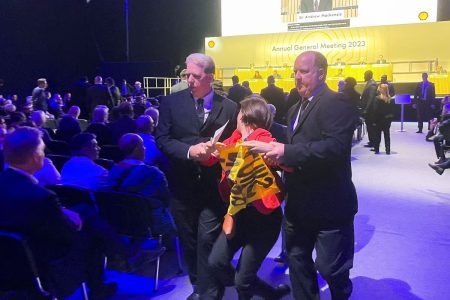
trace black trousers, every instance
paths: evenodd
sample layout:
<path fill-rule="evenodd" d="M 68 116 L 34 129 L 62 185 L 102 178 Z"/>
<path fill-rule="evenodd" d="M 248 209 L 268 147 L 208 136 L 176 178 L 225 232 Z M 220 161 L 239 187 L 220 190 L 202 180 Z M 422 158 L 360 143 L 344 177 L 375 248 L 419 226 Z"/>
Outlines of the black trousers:
<path fill-rule="evenodd" d="M 209 256 L 209 263 L 214 272 L 213 274 L 225 285 L 230 285 L 234 283 L 241 299 L 249 299 L 254 295 L 259 295 L 262 293 L 271 294 L 271 288 L 261 282 L 257 275 L 259 268 L 276 241 L 280 232 L 282 217 L 282 211 L 280 207 L 275 210 L 269 215 L 265 215 L 258 212 L 254 206 L 249 206 L 235 215 L 235 234 L 231 239 L 227 239 L 223 231 L 219 236 Z M 241 247 L 242 250 L 236 270 L 232 269 L 231 264 L 234 255 Z"/>
<path fill-rule="evenodd" d="M 377 122 L 375 128 L 375 136 L 374 147 L 376 151 L 378 151 L 380 146 L 381 140 L 381 134 L 383 133 L 384 138 L 384 142 L 386 150 L 386 151 L 390 151 L 390 132 L 391 122 L 387 120 L 382 120 L 384 121 Z"/>
<path fill-rule="evenodd" d="M 306 220 L 289 220 L 285 217 L 286 244 L 288 256 L 288 263 L 290 271 L 290 278 L 295 299 L 320 299 L 320 294 L 317 279 L 316 268 L 327 282 L 329 286 L 333 300 L 349 299 L 352 291 L 352 284 L 349 278 L 349 270 L 353 267 L 354 245 L 354 236 L 353 219 L 342 225 L 324 226 L 317 222 Z M 315 263 L 312 258 L 312 253 L 315 248 L 317 255 Z"/>
<path fill-rule="evenodd" d="M 192 195 L 185 197 L 181 200 L 177 198 L 172 199 L 171 204 L 171 209 L 178 231 L 183 250 L 184 258 L 187 264 L 190 281 L 194 287 L 194 291 L 200 294 L 203 299 L 221 299 L 225 289 L 224 285 L 214 277 L 208 263 L 208 257 L 217 238 L 220 232 L 224 216 L 226 212 L 226 204 L 217 196 L 213 195 L 206 201 L 199 201 Z M 198 198 L 204 198 L 210 193 L 206 192 Z"/>

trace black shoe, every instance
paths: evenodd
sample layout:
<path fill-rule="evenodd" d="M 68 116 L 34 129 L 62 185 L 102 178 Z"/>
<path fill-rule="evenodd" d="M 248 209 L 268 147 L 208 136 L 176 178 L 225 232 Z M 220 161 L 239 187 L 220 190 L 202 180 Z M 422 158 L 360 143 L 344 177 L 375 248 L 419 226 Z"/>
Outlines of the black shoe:
<path fill-rule="evenodd" d="M 285 296 L 290 294 L 291 290 L 291 289 L 288 285 L 284 284 L 279 284 L 274 290 L 274 296 L 276 296 L 272 299 L 280 299 Z"/>
<path fill-rule="evenodd" d="M 104 284 L 99 287 L 92 288 L 89 294 L 89 299 L 92 300 L 103 300 L 108 298 L 115 294 L 117 291 L 118 287 L 117 283 L 113 282 L 105 284 Z"/>
<path fill-rule="evenodd" d="M 422 130 L 419 130 L 415 133 L 423 133 Z"/>
<path fill-rule="evenodd" d="M 371 151 L 375 151 L 375 149 L 373 148 L 371 149 L 369 150 Z"/>
<path fill-rule="evenodd" d="M 200 295 L 198 293 L 194 292 L 193 293 L 189 295 L 186 299 L 187 300 L 198 300 L 200 299 Z"/>
<path fill-rule="evenodd" d="M 431 168 L 435 170 L 439 175 L 442 175 L 444 171 L 445 170 L 441 167 L 437 165 L 429 164 L 428 164 Z"/>
<path fill-rule="evenodd" d="M 369 148 L 373 147 L 373 144 L 369 143 L 368 143 L 363 146 L 365 147 L 369 147 Z"/>
<path fill-rule="evenodd" d="M 391 154 L 390 150 L 386 150 L 386 154 L 389 155 Z"/>

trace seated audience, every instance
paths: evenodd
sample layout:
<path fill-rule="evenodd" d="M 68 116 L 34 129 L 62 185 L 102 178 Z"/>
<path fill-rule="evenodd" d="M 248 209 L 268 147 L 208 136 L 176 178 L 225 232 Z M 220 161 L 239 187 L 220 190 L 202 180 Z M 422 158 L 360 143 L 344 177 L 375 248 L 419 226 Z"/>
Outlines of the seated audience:
<path fill-rule="evenodd" d="M 80 133 L 72 138 L 70 145 L 73 157 L 68 161 L 64 165 L 61 172 L 61 183 L 67 185 L 72 185 L 94 190 L 100 189 L 104 186 L 108 172 L 106 169 L 96 164 L 94 160 L 99 158 L 99 154 L 100 148 L 96 140 L 96 136 L 91 133 Z"/>
<path fill-rule="evenodd" d="M 158 126 L 159 120 L 159 111 L 156 107 L 152 106 L 149 106 L 151 107 L 147 108 L 144 114 L 150 116 L 152 119 L 154 123 L 154 127 Z"/>
<path fill-rule="evenodd" d="M 38 111 L 33 111 L 30 118 L 34 123 L 37 129 L 41 131 L 42 133 L 42 137 L 45 143 L 46 143 L 52 140 L 51 135 L 49 132 L 49 129 L 41 127 L 46 123 L 47 118 L 46 114 L 42 111 L 40 110 L 36 110 Z"/>
<path fill-rule="evenodd" d="M 118 109 L 119 117 L 115 122 L 109 123 L 109 125 L 112 131 L 113 144 L 117 144 L 122 135 L 128 133 L 134 133 L 136 129 L 135 123 L 133 119 L 133 115 L 134 113 L 132 105 L 130 102 L 124 102 L 119 105 Z"/>
<path fill-rule="evenodd" d="M 136 130 L 138 135 L 142 138 L 145 148 L 145 155 L 144 162 L 149 165 L 156 166 L 163 169 L 167 162 L 167 159 L 162 153 L 157 146 L 155 140 L 154 136 L 152 135 L 154 130 L 154 123 L 152 117 L 145 115 L 143 115 L 136 119 Z"/>
<path fill-rule="evenodd" d="M 140 96 L 136 97 L 134 102 L 133 105 L 134 116 L 135 118 L 143 114 L 144 114 L 146 108 L 145 101 L 145 97 L 143 96 Z"/>
<path fill-rule="evenodd" d="M 144 161 L 145 148 L 143 139 L 137 134 L 130 133 L 122 136 L 119 142 L 120 150 L 125 154 L 125 159 L 113 166 L 109 173 L 107 183 L 107 189 L 139 194 L 143 196 L 147 199 L 151 209 L 152 231 L 157 234 L 174 234 L 174 227 L 170 214 L 166 209 L 169 203 L 170 195 L 166 178 L 164 174 L 157 167 L 146 165 Z"/>
<path fill-rule="evenodd" d="M 446 159 L 444 162 L 435 164 L 429 164 L 429 166 L 433 169 L 440 175 L 442 175 L 445 170 L 446 169 L 450 168 L 450 159 Z"/>
<path fill-rule="evenodd" d="M 100 146 L 105 145 L 112 145 L 112 133 L 111 129 L 108 125 L 108 116 L 109 110 L 107 106 L 101 105 L 95 106 L 92 116 L 92 122 L 85 131 L 95 134 L 97 138 L 97 141 Z"/>
<path fill-rule="evenodd" d="M 45 157 L 44 156 L 43 162 L 43 166 L 40 170 L 36 171 L 33 175 L 38 181 L 38 184 L 43 187 L 50 185 L 60 184 L 61 182 L 61 177 L 60 173 L 56 168 L 53 163 L 49 158 Z"/>
<path fill-rule="evenodd" d="M 86 281 L 90 289 L 90 299 L 103 299 L 115 293 L 117 287 L 116 283 L 104 284 L 103 253 L 99 242 L 95 237 L 92 218 L 83 218 L 83 214 L 62 207 L 54 193 L 38 185 L 36 178 L 32 175 L 42 167 L 44 155 L 44 144 L 42 140 L 40 131 L 34 128 L 22 127 L 7 135 L 4 144 L 4 155 L 9 168 L 0 174 L 0 188 L 2 192 L 2 201 L 0 201 L 0 230 L 19 232 L 26 235 L 33 252 L 43 279 L 52 292 L 62 298 L 73 291 L 67 291 L 67 286 L 73 278 L 76 269 L 85 269 L 87 273 Z M 62 274 L 51 267 L 56 259 L 65 266 L 66 274 Z M 88 212 L 84 208 L 84 213 Z"/>
<path fill-rule="evenodd" d="M 57 128 L 56 136 L 58 140 L 62 140 L 68 142 L 70 142 L 73 136 L 74 136 L 82 131 L 79 122 L 77 120 L 80 114 L 80 108 L 77 106 L 72 106 L 69 110 L 67 114 L 63 116 L 59 123 L 58 130 Z"/>

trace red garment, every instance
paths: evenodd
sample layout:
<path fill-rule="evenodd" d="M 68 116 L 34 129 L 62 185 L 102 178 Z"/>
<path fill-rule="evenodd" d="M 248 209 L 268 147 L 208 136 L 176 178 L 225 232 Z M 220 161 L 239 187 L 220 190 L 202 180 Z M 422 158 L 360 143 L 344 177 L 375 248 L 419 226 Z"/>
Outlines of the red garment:
<path fill-rule="evenodd" d="M 275 195 L 271 195 L 255 201 L 251 202 L 251 205 L 255 206 L 258 211 L 263 214 L 269 214 L 275 209 L 279 207 L 285 195 L 282 192 Z M 249 135 L 246 140 L 248 141 L 255 140 L 268 143 L 276 140 L 272 136 L 270 132 L 262 128 L 258 128 Z M 219 185 L 219 192 L 222 198 L 225 202 L 229 202 L 231 191 L 231 187 L 227 178 L 227 174 L 222 170 L 222 176 Z M 235 130 L 230 137 L 223 141 L 224 145 L 229 145 L 237 143 L 242 138 L 242 134 L 237 130 Z M 276 180 L 277 185 L 281 190 L 282 184 L 281 180 L 276 172 L 272 170 L 272 173 Z M 202 164 L 211 165 L 218 162 L 218 159 L 212 157 L 207 161 Z"/>

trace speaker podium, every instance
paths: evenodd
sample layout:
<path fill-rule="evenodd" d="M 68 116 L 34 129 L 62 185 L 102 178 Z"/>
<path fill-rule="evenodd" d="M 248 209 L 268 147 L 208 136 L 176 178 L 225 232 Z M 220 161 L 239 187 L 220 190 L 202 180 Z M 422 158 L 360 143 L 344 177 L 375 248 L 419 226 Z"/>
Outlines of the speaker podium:
<path fill-rule="evenodd" d="M 406 132 L 404 129 L 403 125 L 404 121 L 404 105 L 407 104 L 411 104 L 411 96 L 408 94 L 399 94 L 395 95 L 395 104 L 401 105 L 401 117 L 400 115 L 401 123 L 401 129 L 397 131 L 402 132 Z"/>

